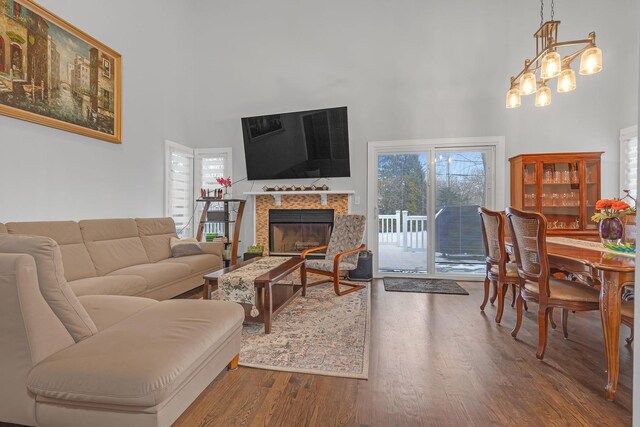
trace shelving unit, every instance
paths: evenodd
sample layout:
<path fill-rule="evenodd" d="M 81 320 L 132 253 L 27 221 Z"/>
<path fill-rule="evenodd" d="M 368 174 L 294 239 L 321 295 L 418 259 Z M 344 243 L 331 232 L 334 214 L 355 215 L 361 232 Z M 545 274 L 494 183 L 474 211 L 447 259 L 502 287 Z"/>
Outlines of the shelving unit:
<path fill-rule="evenodd" d="M 575 153 L 526 154 L 510 157 L 511 169 L 511 206 L 521 209 L 542 212 L 547 219 L 548 235 L 584 236 L 597 235 L 597 225 L 589 219 L 595 212 L 595 204 L 601 197 L 601 156 L 604 152 L 581 152 Z"/>
<path fill-rule="evenodd" d="M 203 232 L 206 223 L 214 223 L 223 224 L 224 231 L 224 235 L 227 240 L 222 242 L 226 251 L 229 246 L 231 246 L 231 256 L 224 260 L 224 267 L 235 266 L 238 258 L 238 253 L 240 230 L 244 209 L 246 202 L 244 199 L 228 199 L 208 198 L 199 198 L 196 202 L 204 204 L 196 237 L 198 241 L 203 241 Z M 238 204 L 237 212 L 232 216 L 233 210 L 231 204 Z M 220 205 L 223 209 L 211 209 L 212 206 Z M 231 230 L 233 227 L 233 235 L 231 238 Z"/>

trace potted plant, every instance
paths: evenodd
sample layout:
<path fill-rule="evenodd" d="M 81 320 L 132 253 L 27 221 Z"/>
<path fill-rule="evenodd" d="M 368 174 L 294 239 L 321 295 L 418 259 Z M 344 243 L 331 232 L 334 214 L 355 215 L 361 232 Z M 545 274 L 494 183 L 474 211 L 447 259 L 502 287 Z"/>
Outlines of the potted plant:
<path fill-rule="evenodd" d="M 595 206 L 596 212 L 590 219 L 599 224 L 599 232 L 602 243 L 607 247 L 614 246 L 625 246 L 625 235 L 623 218 L 632 214 L 635 216 L 635 199 L 629 195 L 629 191 L 625 190 L 626 196 L 621 199 L 603 199 L 598 201 Z M 631 207 L 628 203 L 623 200 L 628 198 L 634 201 L 634 207 Z"/>
<path fill-rule="evenodd" d="M 231 195 L 228 191 L 228 189 L 232 186 L 232 182 L 230 177 L 226 178 L 222 177 L 217 177 L 219 178 L 216 178 L 217 183 L 223 187 L 224 189 L 223 199 L 230 199 Z"/>

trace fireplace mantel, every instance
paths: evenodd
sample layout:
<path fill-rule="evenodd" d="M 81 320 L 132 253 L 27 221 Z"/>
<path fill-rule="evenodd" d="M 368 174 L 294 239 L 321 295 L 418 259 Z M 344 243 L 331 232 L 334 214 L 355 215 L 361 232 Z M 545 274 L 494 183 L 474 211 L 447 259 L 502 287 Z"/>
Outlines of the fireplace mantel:
<path fill-rule="evenodd" d="M 319 195 L 320 197 L 322 207 L 327 205 L 327 196 L 334 194 L 340 194 L 351 195 L 355 194 L 355 190 L 312 190 L 308 191 L 266 191 L 244 192 L 243 195 L 255 196 L 264 195 L 273 197 L 275 202 L 276 206 L 282 206 L 282 195 Z"/>

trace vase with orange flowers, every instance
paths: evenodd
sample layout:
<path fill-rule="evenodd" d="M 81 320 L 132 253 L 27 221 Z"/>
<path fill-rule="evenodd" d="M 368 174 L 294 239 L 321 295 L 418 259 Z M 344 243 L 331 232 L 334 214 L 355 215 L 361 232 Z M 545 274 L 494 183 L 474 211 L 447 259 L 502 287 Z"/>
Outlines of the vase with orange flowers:
<path fill-rule="evenodd" d="M 590 218 L 595 222 L 599 224 L 599 232 L 601 240 L 604 246 L 615 248 L 619 247 L 624 248 L 625 246 L 624 235 L 625 237 L 623 217 L 631 214 L 635 215 L 635 202 L 633 208 L 628 203 L 621 199 L 603 199 L 596 202 L 595 209 L 598 211 Z M 628 194 L 622 199 L 629 198 L 634 201 L 636 200 Z M 635 249 L 635 243 L 633 248 L 629 247 L 629 249 Z"/>

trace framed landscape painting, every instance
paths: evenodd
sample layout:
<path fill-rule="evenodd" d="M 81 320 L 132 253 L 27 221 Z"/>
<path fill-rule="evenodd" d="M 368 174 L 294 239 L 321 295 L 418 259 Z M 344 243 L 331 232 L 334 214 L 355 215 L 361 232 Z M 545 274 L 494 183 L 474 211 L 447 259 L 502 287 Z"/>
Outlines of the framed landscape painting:
<path fill-rule="evenodd" d="M 121 143 L 121 55 L 30 0 L 0 0 L 0 114 L 116 143 Z"/>

